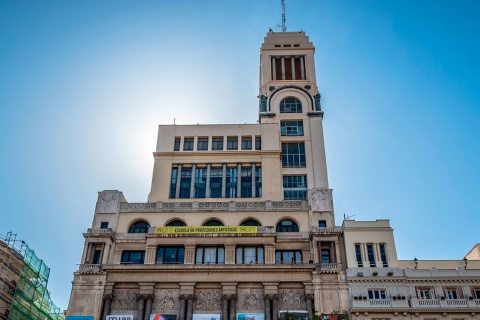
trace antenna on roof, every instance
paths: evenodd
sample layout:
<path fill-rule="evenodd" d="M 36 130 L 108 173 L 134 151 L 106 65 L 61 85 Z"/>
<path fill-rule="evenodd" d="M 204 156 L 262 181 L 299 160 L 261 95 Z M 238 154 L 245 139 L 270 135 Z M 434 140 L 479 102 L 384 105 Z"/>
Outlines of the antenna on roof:
<path fill-rule="evenodd" d="M 285 7 L 285 1 L 283 0 L 281 0 L 282 8 L 282 32 L 286 32 L 286 24 Z"/>

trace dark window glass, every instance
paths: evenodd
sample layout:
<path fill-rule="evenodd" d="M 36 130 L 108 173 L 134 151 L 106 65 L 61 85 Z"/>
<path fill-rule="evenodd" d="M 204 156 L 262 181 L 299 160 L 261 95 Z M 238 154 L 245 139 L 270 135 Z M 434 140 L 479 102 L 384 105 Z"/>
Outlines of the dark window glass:
<path fill-rule="evenodd" d="M 359 244 L 355 244 L 355 250 L 356 258 L 358 266 L 359 267 L 363 267 L 363 263 L 361 249 L 361 245 Z"/>
<path fill-rule="evenodd" d="M 221 221 L 215 220 L 210 220 L 203 225 L 205 226 L 223 226 L 223 223 L 219 222 Z"/>
<path fill-rule="evenodd" d="M 370 267 L 376 267 L 375 257 L 374 252 L 373 244 L 367 244 L 367 255 L 370 265 Z"/>
<path fill-rule="evenodd" d="M 237 168 L 235 167 L 227 167 L 226 170 L 226 198 L 236 198 L 237 196 Z"/>
<path fill-rule="evenodd" d="M 191 151 L 193 150 L 194 142 L 194 138 L 185 138 L 184 140 L 184 144 L 183 151 Z"/>
<path fill-rule="evenodd" d="M 262 226 L 257 221 L 253 220 L 249 219 L 251 220 L 247 220 L 241 223 L 241 226 L 258 226 L 256 227 Z"/>
<path fill-rule="evenodd" d="M 95 264 L 100 264 L 101 254 L 101 250 L 95 250 L 94 252 L 93 259 L 92 263 Z"/>
<path fill-rule="evenodd" d="M 372 300 L 386 299 L 386 291 L 384 290 L 369 290 L 368 293 L 368 298 Z"/>
<path fill-rule="evenodd" d="M 279 223 L 278 223 L 276 228 L 276 232 L 297 232 L 299 231 L 298 226 L 296 223 L 291 220 L 290 220 L 286 219 L 288 220 L 283 220 Z"/>
<path fill-rule="evenodd" d="M 176 187 L 178 175 L 178 168 L 172 168 L 171 180 L 170 187 L 170 198 L 175 198 L 176 196 Z"/>
<path fill-rule="evenodd" d="M 284 200 L 305 200 L 307 193 L 307 175 L 302 175 L 300 176 L 283 176 Z"/>
<path fill-rule="evenodd" d="M 174 151 L 179 151 L 180 149 L 180 141 L 181 141 L 180 137 L 176 137 L 174 143 Z"/>
<path fill-rule="evenodd" d="M 304 136 L 303 121 L 299 120 L 301 121 L 282 121 L 281 124 L 281 135 L 284 136 Z"/>
<path fill-rule="evenodd" d="M 108 229 L 108 222 L 101 222 L 101 224 L 100 228 L 103 229 Z"/>
<path fill-rule="evenodd" d="M 255 178 L 255 194 L 257 198 L 263 197 L 262 196 L 262 168 L 260 167 L 256 167 L 255 170 L 256 171 Z"/>
<path fill-rule="evenodd" d="M 197 150 L 208 150 L 208 137 L 206 138 L 198 138 L 197 146 Z"/>
<path fill-rule="evenodd" d="M 242 150 L 252 150 L 252 138 L 250 137 L 242 137 L 242 144 L 241 146 Z"/>
<path fill-rule="evenodd" d="M 255 139 L 255 150 L 261 150 L 261 138 L 260 136 L 256 136 Z"/>
<path fill-rule="evenodd" d="M 239 264 L 263 264 L 264 262 L 264 251 L 263 247 L 237 247 L 236 252 L 236 263 Z"/>
<path fill-rule="evenodd" d="M 286 168 L 293 167 L 306 167 L 305 147 L 303 142 L 299 143 L 282 143 L 282 167 Z"/>
<path fill-rule="evenodd" d="M 223 264 L 224 262 L 224 248 L 222 247 L 198 247 L 196 251 L 196 264 Z"/>
<path fill-rule="evenodd" d="M 192 174 L 192 168 L 182 168 L 181 172 L 180 191 L 180 198 L 190 198 L 190 193 Z"/>
<path fill-rule="evenodd" d="M 139 221 L 134 223 L 130 226 L 128 234 L 129 233 L 148 233 L 148 230 L 150 226 L 147 222 L 141 221 Z"/>
<path fill-rule="evenodd" d="M 388 264 L 386 252 L 386 248 L 385 244 L 379 244 L 380 256 L 382 261 L 383 267 L 388 267 Z"/>
<path fill-rule="evenodd" d="M 322 250 L 321 248 L 321 263 L 331 263 L 331 261 L 330 250 L 328 249 L 323 248 Z"/>
<path fill-rule="evenodd" d="M 228 137 L 227 140 L 227 150 L 238 150 L 238 137 Z"/>
<path fill-rule="evenodd" d="M 158 247 L 157 252 L 156 264 L 183 264 L 184 262 L 184 247 L 180 246 L 176 246 L 172 247 Z"/>
<path fill-rule="evenodd" d="M 301 264 L 302 262 L 302 258 L 301 251 L 299 250 L 294 250 L 290 251 L 276 251 L 275 257 L 276 263 L 277 264 Z"/>
<path fill-rule="evenodd" d="M 280 106 L 280 113 L 302 113 L 302 106 L 301 101 L 295 98 L 286 98 L 281 101 Z"/>
<path fill-rule="evenodd" d="M 325 220 L 319 220 L 319 228 L 325 228 L 327 227 L 326 222 Z"/>
<path fill-rule="evenodd" d="M 174 220 L 167 224 L 167 226 L 186 226 L 186 224 L 182 221 L 178 220 Z"/>
<path fill-rule="evenodd" d="M 195 194 L 195 198 L 205 198 L 206 188 L 206 181 L 207 177 L 206 175 L 207 169 L 205 168 L 196 168 L 195 173 L 195 185 L 194 190 Z"/>
<path fill-rule="evenodd" d="M 222 186 L 223 168 L 218 168 L 212 167 L 210 171 L 210 197 L 213 198 L 221 198 L 222 194 Z"/>
<path fill-rule="evenodd" d="M 223 137 L 213 137 L 212 140 L 212 150 L 223 150 Z"/>
<path fill-rule="evenodd" d="M 242 167 L 241 170 L 241 197 L 243 198 L 252 197 L 252 168 L 250 167 Z"/>
<path fill-rule="evenodd" d="M 142 264 L 144 263 L 144 259 L 145 251 L 124 251 L 122 252 L 121 263 L 124 264 Z"/>

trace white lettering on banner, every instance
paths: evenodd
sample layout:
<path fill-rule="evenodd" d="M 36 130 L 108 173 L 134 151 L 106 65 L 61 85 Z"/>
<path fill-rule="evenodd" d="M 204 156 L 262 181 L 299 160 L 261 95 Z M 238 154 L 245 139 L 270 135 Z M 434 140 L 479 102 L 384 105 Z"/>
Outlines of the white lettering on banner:
<path fill-rule="evenodd" d="M 133 315 L 107 315 L 106 320 L 133 320 Z"/>

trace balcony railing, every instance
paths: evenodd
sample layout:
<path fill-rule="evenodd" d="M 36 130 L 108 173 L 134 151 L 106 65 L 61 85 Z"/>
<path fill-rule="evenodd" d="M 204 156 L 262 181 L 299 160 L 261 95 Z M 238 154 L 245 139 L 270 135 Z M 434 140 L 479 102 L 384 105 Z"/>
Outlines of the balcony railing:
<path fill-rule="evenodd" d="M 448 299 L 444 300 L 438 299 L 421 299 L 413 298 L 409 300 L 405 299 L 365 299 L 362 297 L 358 298 L 354 297 L 350 301 L 351 308 L 365 308 L 369 309 L 374 308 L 409 308 L 428 309 L 436 308 L 440 309 L 445 308 L 445 309 L 460 308 L 474 308 L 478 309 L 480 306 L 480 299 L 474 299 L 470 300 L 466 299 Z"/>
<path fill-rule="evenodd" d="M 339 272 L 341 268 L 341 264 L 339 263 L 320 263 L 316 265 L 317 272 L 318 271 L 319 271 L 323 273 L 338 273 L 338 270 Z"/>
<path fill-rule="evenodd" d="M 382 299 L 368 299 L 364 300 L 360 299 L 352 299 L 351 302 L 351 307 L 354 308 L 408 308 L 409 306 L 408 300 L 404 300 Z"/>
<path fill-rule="evenodd" d="M 80 273 L 85 274 L 96 274 L 101 272 L 101 265 L 97 264 L 80 264 L 78 270 Z"/>

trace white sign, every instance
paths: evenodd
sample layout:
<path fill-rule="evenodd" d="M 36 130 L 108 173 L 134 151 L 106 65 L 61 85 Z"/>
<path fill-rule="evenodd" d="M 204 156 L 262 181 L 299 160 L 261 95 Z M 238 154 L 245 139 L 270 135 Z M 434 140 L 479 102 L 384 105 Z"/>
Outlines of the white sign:
<path fill-rule="evenodd" d="M 106 320 L 134 320 L 133 315 L 107 315 Z"/>
<path fill-rule="evenodd" d="M 237 313 L 237 320 L 264 320 L 264 314 L 260 314 L 242 313 Z"/>
<path fill-rule="evenodd" d="M 193 314 L 193 320 L 220 320 L 220 314 Z"/>

